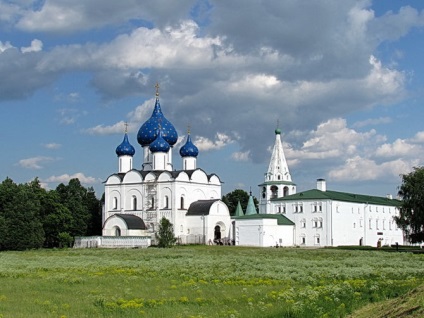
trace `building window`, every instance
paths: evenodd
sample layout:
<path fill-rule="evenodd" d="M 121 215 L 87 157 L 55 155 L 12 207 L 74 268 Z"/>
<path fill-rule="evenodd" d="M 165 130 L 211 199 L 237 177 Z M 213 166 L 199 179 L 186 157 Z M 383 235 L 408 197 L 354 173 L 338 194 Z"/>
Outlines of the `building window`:
<path fill-rule="evenodd" d="M 323 224 L 322 218 L 319 218 L 318 221 L 318 227 L 321 228 L 322 228 Z"/>
<path fill-rule="evenodd" d="M 376 219 L 376 229 L 379 230 L 379 221 L 380 220 Z"/>
<path fill-rule="evenodd" d="M 372 229 L 372 219 L 369 219 L 369 229 Z"/>
<path fill-rule="evenodd" d="M 155 199 L 153 196 L 151 199 L 151 209 L 155 209 Z"/>
<path fill-rule="evenodd" d="M 167 209 L 169 208 L 169 198 L 170 197 L 166 196 L 164 198 L 164 208 Z"/>
<path fill-rule="evenodd" d="M 282 212 L 284 215 L 286 212 L 286 207 L 284 204 Z"/>
<path fill-rule="evenodd" d="M 183 210 L 184 208 L 184 197 L 181 197 L 180 200 L 180 209 Z"/>
<path fill-rule="evenodd" d="M 278 206 L 278 208 L 277 212 L 280 213 L 281 213 L 281 206 Z"/>
<path fill-rule="evenodd" d="M 316 203 L 313 205 L 313 212 L 317 212 L 318 211 L 318 207 Z"/>
<path fill-rule="evenodd" d="M 132 210 L 135 210 L 133 211 L 137 210 L 137 200 L 136 196 L 133 196 L 132 199 Z"/>
<path fill-rule="evenodd" d="M 271 198 L 277 198 L 278 196 L 278 187 L 274 185 L 273 186 L 272 185 L 270 189 L 271 191 Z"/>
<path fill-rule="evenodd" d="M 114 210 L 118 209 L 118 201 L 117 197 L 114 197 L 113 200 L 113 208 Z"/>
<path fill-rule="evenodd" d="M 388 221 L 389 225 L 389 230 L 392 230 L 392 223 L 389 219 L 389 223 Z"/>
<path fill-rule="evenodd" d="M 318 245 L 320 244 L 320 237 L 319 236 L 315 236 L 315 244 Z"/>
<path fill-rule="evenodd" d="M 300 213 L 303 213 L 303 205 L 300 205 L 299 208 Z"/>
<path fill-rule="evenodd" d="M 360 226 L 362 229 L 363 225 L 363 221 L 364 220 L 360 219 Z"/>
<path fill-rule="evenodd" d="M 353 226 L 353 228 L 356 228 L 356 223 L 354 221 Z"/>
<path fill-rule="evenodd" d="M 304 219 L 302 219 L 300 223 L 301 224 L 301 228 L 306 228 L 306 220 Z"/>
<path fill-rule="evenodd" d="M 306 244 L 306 239 L 305 235 L 302 235 L 301 238 L 301 244 L 304 245 Z"/>

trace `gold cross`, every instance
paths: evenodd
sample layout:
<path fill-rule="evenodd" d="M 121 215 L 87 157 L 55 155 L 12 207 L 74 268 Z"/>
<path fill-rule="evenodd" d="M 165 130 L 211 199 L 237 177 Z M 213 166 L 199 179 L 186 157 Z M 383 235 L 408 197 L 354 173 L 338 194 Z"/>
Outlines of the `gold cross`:
<path fill-rule="evenodd" d="M 156 95 L 156 99 L 160 98 L 159 97 L 159 87 L 160 87 L 158 83 L 157 82 L 155 86 L 156 90 L 156 94 L 154 95 Z"/>
<path fill-rule="evenodd" d="M 125 125 L 125 133 L 129 132 L 128 131 L 128 124 L 126 121 L 124 125 Z"/>

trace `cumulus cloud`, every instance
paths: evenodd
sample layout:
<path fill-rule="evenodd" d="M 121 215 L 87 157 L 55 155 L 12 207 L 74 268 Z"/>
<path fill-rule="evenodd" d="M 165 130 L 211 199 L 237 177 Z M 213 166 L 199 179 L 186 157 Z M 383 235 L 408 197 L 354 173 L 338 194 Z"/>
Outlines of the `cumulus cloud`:
<path fill-rule="evenodd" d="M 42 41 L 38 40 L 39 39 L 35 39 L 31 41 L 31 46 L 27 47 L 22 47 L 21 50 L 22 53 L 38 52 L 42 50 L 43 46 L 43 45 Z"/>
<path fill-rule="evenodd" d="M 201 136 L 196 138 L 194 142 L 200 151 L 218 150 L 234 142 L 230 137 L 225 134 L 221 133 L 217 133 L 214 140 L 211 140 L 205 137 Z"/>
<path fill-rule="evenodd" d="M 54 158 L 42 156 L 38 156 L 36 157 L 28 158 L 19 160 L 17 164 L 19 166 L 23 168 L 30 169 L 41 169 L 45 167 L 43 166 L 49 162 L 56 160 Z"/>
<path fill-rule="evenodd" d="M 97 178 L 89 176 L 85 176 L 83 173 L 79 172 L 71 175 L 67 174 L 63 174 L 58 176 L 52 176 L 42 181 L 44 182 L 51 183 L 49 182 L 58 183 L 66 183 L 70 181 L 71 179 L 78 178 L 81 183 L 86 184 L 94 184 L 99 182 L 100 180 Z"/>

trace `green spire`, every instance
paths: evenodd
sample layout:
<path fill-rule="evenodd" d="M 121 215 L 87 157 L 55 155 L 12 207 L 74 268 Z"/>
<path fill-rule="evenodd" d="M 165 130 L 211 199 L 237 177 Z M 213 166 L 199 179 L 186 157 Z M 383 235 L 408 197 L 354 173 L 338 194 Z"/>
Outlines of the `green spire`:
<path fill-rule="evenodd" d="M 240 202 L 239 200 L 235 211 L 235 212 L 234 216 L 238 217 L 239 216 L 244 216 L 244 213 L 241 206 Z"/>
<path fill-rule="evenodd" d="M 247 206 L 245 215 L 252 215 L 257 214 L 257 212 L 254 203 L 253 198 L 250 191 L 250 194 Z"/>

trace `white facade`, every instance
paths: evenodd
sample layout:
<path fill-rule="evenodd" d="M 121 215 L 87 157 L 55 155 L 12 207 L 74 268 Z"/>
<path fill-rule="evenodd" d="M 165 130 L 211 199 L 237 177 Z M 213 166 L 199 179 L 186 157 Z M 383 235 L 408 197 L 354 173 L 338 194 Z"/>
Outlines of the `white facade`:
<path fill-rule="evenodd" d="M 262 216 L 258 213 L 258 218 L 236 219 L 234 222 L 234 245 L 253 246 L 263 247 L 282 246 L 294 246 L 294 224 L 280 225 L 277 219 L 273 218 L 267 218 L 265 214 Z"/>
<path fill-rule="evenodd" d="M 400 202 L 391 198 L 380 197 L 332 191 L 327 190 L 326 180 L 322 179 L 317 179 L 317 188 L 296 194 L 296 189 L 293 183 L 288 184 L 292 179 L 279 180 L 276 167 L 283 167 L 282 171 L 289 171 L 285 160 L 277 159 L 284 157 L 278 128 L 277 128 L 275 145 L 266 177 L 266 182 L 260 184 L 260 213 L 281 214 L 285 216 L 294 223 L 294 246 L 316 246 L 363 245 L 375 246 L 380 245 L 404 244 L 403 232 L 397 226 L 393 217 L 398 215 Z M 287 188 L 287 192 L 280 191 Z"/>
<path fill-rule="evenodd" d="M 207 240 L 214 239 L 214 235 L 219 233 L 223 237 L 229 237 L 231 221 L 227 206 L 220 201 L 221 195 L 221 182 L 218 176 L 214 174 L 208 174 L 200 168 L 196 168 L 198 150 L 191 142 L 189 135 L 186 143 L 180 150 L 183 170 L 174 170 L 172 160 L 172 151 L 177 138 L 176 131 L 163 115 L 160 107 L 158 93 L 152 117 L 143 124 L 138 133 L 138 141 L 141 145 L 140 152 L 143 158 L 143 162 L 139 168 L 132 167 L 135 149 L 130 145 L 126 134 L 123 142 L 117 149 L 119 172 L 108 177 L 105 183 L 105 201 L 103 209 L 103 236 L 139 236 L 150 235 L 153 240 L 162 216 L 166 218 L 174 225 L 174 233 L 180 242 L 188 242 L 193 235 L 205 235 Z M 217 201 L 200 212 L 203 218 L 199 226 L 200 218 L 187 215 L 192 204 L 202 200 L 213 200 Z M 143 223 L 130 221 L 137 217 Z"/>

